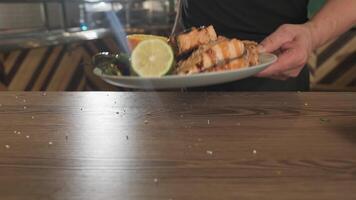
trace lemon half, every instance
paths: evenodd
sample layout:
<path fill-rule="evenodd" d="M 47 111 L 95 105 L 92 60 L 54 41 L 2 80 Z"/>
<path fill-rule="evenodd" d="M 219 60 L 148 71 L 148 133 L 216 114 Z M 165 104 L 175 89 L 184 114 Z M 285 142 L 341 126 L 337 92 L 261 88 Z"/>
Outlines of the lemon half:
<path fill-rule="evenodd" d="M 138 76 L 143 77 L 161 77 L 169 73 L 173 66 L 174 60 L 174 54 L 172 48 L 164 41 L 160 39 L 149 39 L 147 40 L 141 41 L 133 51 L 131 57 L 131 66 L 133 70 Z"/>

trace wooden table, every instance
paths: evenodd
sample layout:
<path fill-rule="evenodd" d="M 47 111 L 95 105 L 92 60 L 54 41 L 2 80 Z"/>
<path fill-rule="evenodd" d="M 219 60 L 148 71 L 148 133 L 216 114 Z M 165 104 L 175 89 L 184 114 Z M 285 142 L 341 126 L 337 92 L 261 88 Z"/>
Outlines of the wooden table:
<path fill-rule="evenodd" d="M 356 200 L 356 93 L 46 93 L 0 93 L 0 200 L 36 199 L 80 199 L 167 200 L 246 199 L 269 200 L 304 199 L 317 200 Z"/>

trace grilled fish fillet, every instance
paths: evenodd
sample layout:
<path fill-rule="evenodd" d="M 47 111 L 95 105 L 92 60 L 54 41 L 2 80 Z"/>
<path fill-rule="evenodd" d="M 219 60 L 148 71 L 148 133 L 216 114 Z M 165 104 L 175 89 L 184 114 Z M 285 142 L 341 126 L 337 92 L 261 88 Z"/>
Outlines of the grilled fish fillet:
<path fill-rule="evenodd" d="M 194 28 L 192 28 L 190 32 L 183 33 L 178 35 L 172 40 L 173 46 L 176 46 L 176 50 L 178 55 L 188 53 L 202 45 L 205 45 L 209 43 L 217 40 L 217 34 L 213 26 L 207 26 L 209 27 L 198 28 L 200 29 Z"/>
<path fill-rule="evenodd" d="M 202 46 L 197 50 L 186 60 L 182 61 L 178 63 L 177 74 L 191 74 L 206 70 L 215 66 L 225 65 L 229 61 L 240 57 L 244 55 L 245 49 L 244 43 L 240 40 L 234 39 L 229 40 L 225 38 L 221 38 L 217 41 Z"/>

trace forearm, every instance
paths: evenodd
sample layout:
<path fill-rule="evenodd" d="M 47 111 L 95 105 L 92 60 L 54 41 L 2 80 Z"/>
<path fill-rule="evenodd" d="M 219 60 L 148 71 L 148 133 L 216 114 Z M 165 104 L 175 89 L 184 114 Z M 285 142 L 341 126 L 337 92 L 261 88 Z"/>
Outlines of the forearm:
<path fill-rule="evenodd" d="M 314 16 L 312 20 L 307 23 L 310 28 L 313 39 L 313 47 L 317 48 L 329 41 L 335 38 L 349 29 L 356 24 L 356 0 L 328 0 L 325 6 Z"/>

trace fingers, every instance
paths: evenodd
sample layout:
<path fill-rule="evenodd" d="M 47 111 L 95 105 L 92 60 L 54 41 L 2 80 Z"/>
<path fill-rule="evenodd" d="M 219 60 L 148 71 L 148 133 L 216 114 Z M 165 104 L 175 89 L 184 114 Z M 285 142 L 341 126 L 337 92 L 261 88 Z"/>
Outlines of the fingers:
<path fill-rule="evenodd" d="M 265 70 L 258 74 L 257 77 L 269 77 L 273 76 L 277 74 L 281 74 L 286 71 L 290 70 L 292 68 L 296 67 L 296 63 L 295 59 L 293 59 L 298 52 L 297 53 L 295 49 L 289 49 L 285 51 L 284 51 L 279 57 L 276 63 L 275 63 L 270 66 Z"/>
<path fill-rule="evenodd" d="M 294 36 L 292 34 L 290 31 L 290 25 L 284 25 L 279 28 L 273 33 L 260 43 L 260 44 L 258 48 L 260 52 L 266 52 L 271 53 L 281 48 L 282 45 L 284 44 L 292 41 Z"/>
<path fill-rule="evenodd" d="M 304 66 L 296 68 L 295 69 L 289 70 L 285 72 L 284 71 L 285 76 L 289 77 L 294 78 L 298 76 L 302 70 Z"/>
<path fill-rule="evenodd" d="M 278 53 L 279 57 L 276 63 L 273 64 L 265 70 L 258 74 L 257 77 L 263 77 L 275 79 L 280 80 L 285 80 L 289 78 L 297 77 L 300 73 L 308 59 L 310 53 L 312 49 L 310 39 L 305 31 L 303 27 L 295 25 L 284 25 L 279 28 L 272 34 L 263 41 L 261 43 L 259 47 L 259 52 L 267 52 L 271 53 L 282 52 Z"/>
<path fill-rule="evenodd" d="M 272 75 L 270 78 L 277 80 L 288 80 L 288 79 L 297 77 L 299 75 L 303 68 L 298 68 L 300 67 L 293 69 L 292 69 L 284 72 L 280 74 Z"/>

